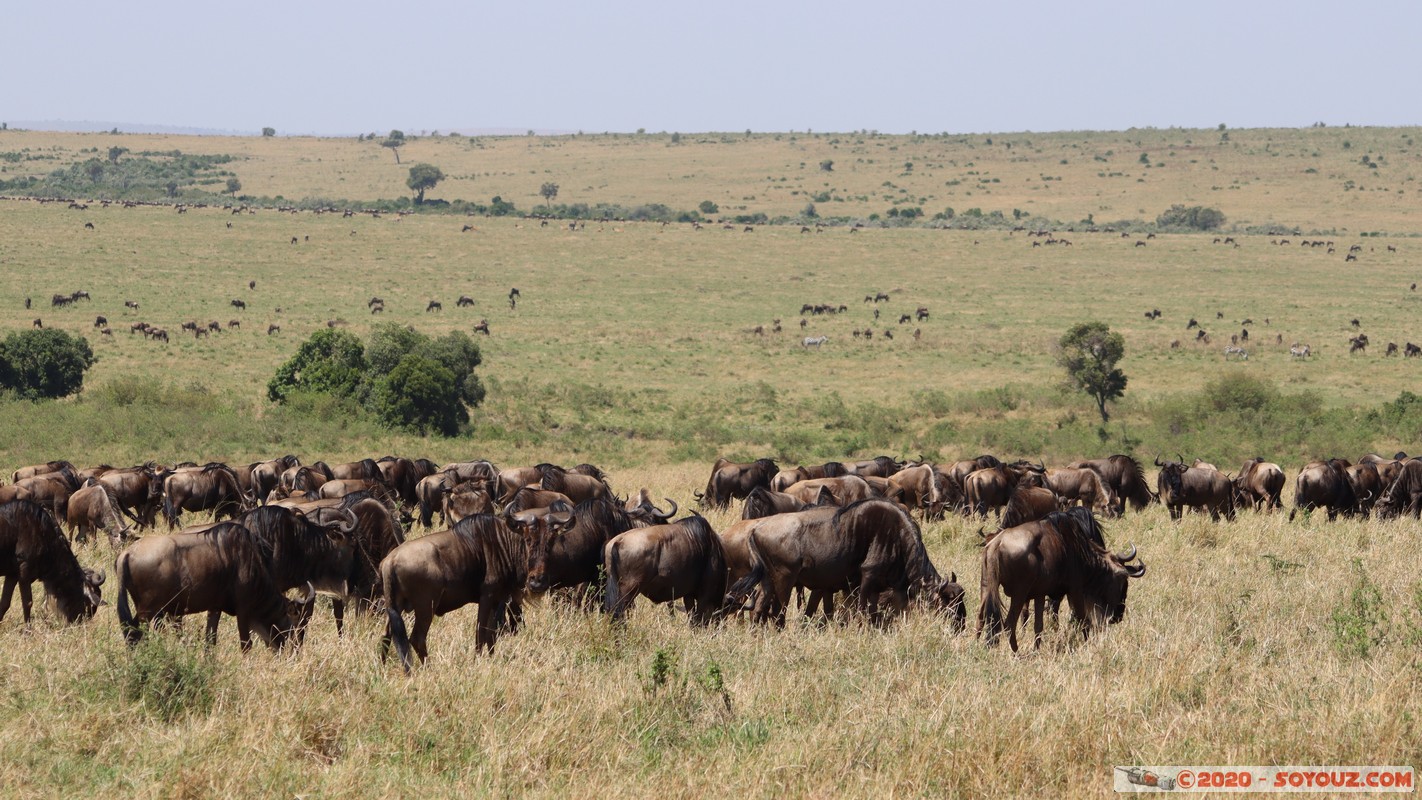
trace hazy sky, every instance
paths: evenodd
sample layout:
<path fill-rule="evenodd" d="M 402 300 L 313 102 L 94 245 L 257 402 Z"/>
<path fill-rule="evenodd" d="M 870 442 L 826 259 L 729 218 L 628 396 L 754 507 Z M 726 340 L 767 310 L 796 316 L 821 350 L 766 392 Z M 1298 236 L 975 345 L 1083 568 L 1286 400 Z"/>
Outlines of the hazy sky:
<path fill-rule="evenodd" d="M 885 132 L 966 132 L 1184 126 L 1306 126 L 1315 122 L 1385 125 L 1422 123 L 1416 41 L 1422 28 L 1420 0 L 1171 2 L 1019 2 L 904 0 L 875 3 L 721 0 L 714 2 L 522 2 L 319 0 L 152 1 L 17 0 L 5 11 L 5 78 L 0 83 L 0 120 L 114 121 L 252 131 L 269 125 L 285 133 L 353 134 L 366 131 L 495 128 L 602 131 L 879 130 Z"/>

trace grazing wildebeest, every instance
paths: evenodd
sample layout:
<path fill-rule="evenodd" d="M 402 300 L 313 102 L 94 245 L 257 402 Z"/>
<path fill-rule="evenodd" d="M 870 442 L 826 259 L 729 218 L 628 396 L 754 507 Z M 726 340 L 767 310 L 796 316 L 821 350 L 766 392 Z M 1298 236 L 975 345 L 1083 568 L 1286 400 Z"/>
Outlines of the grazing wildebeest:
<path fill-rule="evenodd" d="M 417 486 L 422 479 L 438 471 L 438 466 L 426 458 L 412 460 L 404 457 L 384 456 L 376 462 L 385 481 L 398 495 L 403 506 L 408 509 L 414 509 L 419 503 L 419 497 L 417 493 Z"/>
<path fill-rule="evenodd" d="M 67 520 L 68 502 L 73 493 L 79 489 L 81 484 L 77 474 L 74 470 L 66 468 L 56 472 L 52 472 L 22 479 L 7 487 L 0 487 L 0 502 L 21 499 L 28 500 L 51 510 L 57 520 Z"/>
<path fill-rule="evenodd" d="M 1401 516 L 1407 514 L 1415 518 L 1422 517 L 1422 461 L 1409 459 L 1400 464 L 1396 476 L 1383 490 L 1374 507 L 1378 517 L 1384 519 Z"/>
<path fill-rule="evenodd" d="M 267 335 L 271 335 L 275 333 L 280 333 L 281 329 L 280 325 L 273 324 L 269 324 L 267 331 Z"/>
<path fill-rule="evenodd" d="M 1096 471 L 1088 468 L 1071 468 L 1057 469 L 1046 470 L 1045 476 L 1047 487 L 1057 494 L 1063 503 L 1076 504 L 1093 509 L 1096 514 L 1103 516 L 1114 515 L 1117 504 L 1109 489 Z"/>
<path fill-rule="evenodd" d="M 1018 650 L 1017 623 L 1028 602 L 1034 603 L 1035 646 L 1040 647 L 1045 605 L 1066 598 L 1085 638 L 1093 626 L 1119 622 L 1124 616 L 1129 579 L 1142 577 L 1147 569 L 1143 563 L 1129 564 L 1136 556 L 1135 548 L 1123 555 L 1107 552 L 1099 524 L 1087 508 L 1076 508 L 1066 512 L 1055 512 L 1045 519 L 1001 531 L 984 547 L 978 634 L 986 630 L 986 641 L 991 646 L 1005 628 L 1009 633 L 1009 643 L 1014 652 Z M 999 592 L 1004 591 L 1011 601 L 1005 622 Z"/>
<path fill-rule="evenodd" d="M 492 514 L 495 510 L 491 496 L 485 487 L 474 481 L 468 481 L 459 484 L 444 492 L 442 506 L 442 515 L 447 524 L 454 524 L 466 517 L 481 513 Z"/>
<path fill-rule="evenodd" d="M 157 472 L 153 463 L 149 462 L 143 465 L 107 471 L 98 477 L 98 481 L 113 490 L 119 510 L 131 518 L 141 530 L 154 525 L 161 498 L 158 494 L 152 491 L 153 485 L 159 483 L 156 478 Z"/>
<path fill-rule="evenodd" d="M 244 300 L 238 299 L 234 299 L 230 301 L 231 306 L 238 309 L 245 310 L 247 306 Z"/>
<path fill-rule="evenodd" d="M 1115 508 L 1113 513 L 1118 516 L 1124 513 L 1127 502 L 1138 512 L 1144 510 L 1153 498 L 1141 465 L 1129 456 L 1118 454 L 1105 458 L 1073 462 L 1068 467 L 1093 469 L 1099 475 L 1114 499 Z"/>
<path fill-rule="evenodd" d="M 1357 500 L 1356 512 L 1366 518 L 1370 515 L 1384 488 L 1377 466 L 1372 463 L 1361 463 L 1345 468 L 1345 475 L 1353 490 L 1354 495 Z"/>
<path fill-rule="evenodd" d="M 770 487 L 770 482 L 778 470 L 774 461 L 766 457 L 749 463 L 734 463 L 722 458 L 715 462 L 704 493 L 693 493 L 704 508 L 727 508 L 731 499 L 743 499 L 757 486 Z"/>
<path fill-rule="evenodd" d="M 300 467 L 301 463 L 296 456 L 288 454 L 279 458 L 254 464 L 250 472 L 251 490 L 255 497 L 261 499 L 266 498 L 280 483 L 282 474 L 288 470 Z"/>
<path fill-rule="evenodd" d="M 584 474 L 564 469 L 554 464 L 544 463 L 535 467 L 540 471 L 542 488 L 567 495 L 573 504 L 604 494 L 611 494 L 611 490 L 605 481 L 594 475 Z"/>
<path fill-rule="evenodd" d="M 244 527 L 234 522 L 221 522 L 204 531 L 144 537 L 117 557 L 118 592 L 117 609 L 124 638 L 132 646 L 143 638 L 142 626 L 156 619 L 199 613 L 208 613 L 208 641 L 215 642 L 217 620 L 223 612 L 236 617 L 242 649 L 249 650 L 253 631 L 273 650 L 280 649 L 292 634 L 303 628 L 315 599 L 315 591 L 308 585 L 305 599 L 296 605 L 296 613 L 274 580 L 260 542 Z M 136 610 L 130 610 L 130 596 Z"/>
<path fill-rule="evenodd" d="M 1059 510 L 1059 498 L 1050 488 L 1039 486 L 1019 485 L 1014 491 L 1003 511 L 1000 522 L 1000 529 L 1006 529 L 1041 519 Z"/>
<path fill-rule="evenodd" d="M 746 497 L 743 507 L 741 519 L 746 520 L 762 518 L 777 514 L 794 512 L 825 503 L 836 505 L 833 495 L 827 487 L 822 487 L 814 503 L 803 502 L 799 497 L 758 486 Z"/>
<path fill-rule="evenodd" d="M 813 479 L 836 477 L 849 474 L 848 467 L 840 462 L 827 462 L 823 464 L 807 466 L 803 465 L 778 471 L 770 483 L 769 488 L 778 492 L 783 492 L 790 486 L 801 481 Z"/>
<path fill-rule="evenodd" d="M 874 476 L 886 478 L 890 477 L 904 468 L 905 464 L 889 456 L 879 456 L 874 458 L 845 463 L 844 466 L 849 473 L 864 476 Z"/>
<path fill-rule="evenodd" d="M 457 307 L 463 307 L 475 305 L 473 298 L 466 295 L 461 295 L 457 300 Z"/>
<path fill-rule="evenodd" d="M 860 611 L 874 624 L 885 620 L 881 604 L 886 598 L 894 611 L 904 608 L 909 600 L 940 595 L 945 583 L 929 559 L 918 527 L 901 505 L 882 499 L 867 499 L 839 509 L 822 508 L 765 518 L 748 533 L 752 569 L 727 591 L 726 605 L 738 608 L 755 588 L 762 590 L 755 619 L 783 625 L 785 609 L 795 588 L 802 587 L 826 600 L 840 590 L 851 594 Z"/>
<path fill-rule="evenodd" d="M 70 497 L 67 512 L 67 520 L 76 542 L 85 542 L 101 528 L 107 533 L 110 543 L 117 547 L 129 530 L 120 513 L 119 501 L 113 490 L 100 482 L 97 478 L 89 477 L 81 488 Z"/>
<path fill-rule="evenodd" d="M 964 516 L 974 514 L 986 517 L 990 510 L 996 510 L 1005 506 L 1018 485 L 1031 475 L 1039 479 L 1038 484 L 1044 479 L 1045 467 L 1019 461 L 1014 464 L 980 469 L 971 473 L 963 480 Z"/>
<path fill-rule="evenodd" d="M 1237 476 L 1233 479 L 1236 495 L 1236 505 L 1252 505 L 1256 511 L 1282 509 L 1281 493 L 1286 481 L 1283 470 L 1276 464 L 1257 457 L 1244 462 Z"/>
<path fill-rule="evenodd" d="M 15 587 L 19 585 L 24 623 L 29 624 L 32 614 L 32 582 L 40 581 L 62 617 L 71 623 L 92 617 L 100 602 L 100 587 L 106 578 L 103 573 L 82 568 L 54 517 L 42 507 L 22 499 L 0 504 L 0 575 L 5 579 L 0 595 L 0 621 L 10 608 Z"/>
<path fill-rule="evenodd" d="M 100 315 L 96 317 L 93 327 L 98 328 L 102 328 L 108 325 L 108 321 L 105 316 Z"/>
<path fill-rule="evenodd" d="M 856 475 L 844 475 L 839 477 L 812 479 L 800 481 L 786 488 L 784 493 L 795 497 L 805 504 L 817 504 L 823 497 L 823 491 L 829 491 L 835 505 L 844 506 L 871 497 L 874 493 L 866 480 Z"/>
<path fill-rule="evenodd" d="M 707 625 L 720 609 L 726 592 L 726 562 L 720 539 L 702 516 L 694 514 L 674 523 L 631 529 L 610 539 L 603 548 L 603 562 L 607 577 L 604 608 L 616 622 L 622 620 L 638 595 L 644 596 L 654 603 L 669 603 L 681 598 L 693 626 Z"/>
<path fill-rule="evenodd" d="M 1296 478 L 1295 507 L 1290 513 L 1291 522 L 1300 509 L 1309 512 L 1319 507 L 1326 508 L 1328 521 L 1334 521 L 1340 512 L 1347 516 L 1355 514 L 1358 503 L 1351 484 L 1347 477 L 1346 470 L 1351 464 L 1345 459 L 1336 459 L 1310 462 L 1303 467 Z M 1384 509 L 1379 506 L 1378 510 L 1381 515 Z"/>
<path fill-rule="evenodd" d="M 442 311 L 442 304 L 438 301 L 434 300 L 430 300 L 427 306 L 426 311 L 427 313 L 433 311 Z"/>
<path fill-rule="evenodd" d="M 1161 462 L 1157 456 L 1155 462 L 1161 469 L 1158 478 L 1158 495 L 1162 504 L 1166 505 L 1172 519 L 1181 519 L 1185 507 L 1209 511 L 1212 520 L 1218 521 L 1222 514 L 1233 521 L 1235 512 L 1233 486 L 1228 478 L 1217 470 L 1188 466 L 1178 461 Z"/>
<path fill-rule="evenodd" d="M 423 660 L 427 660 L 427 634 L 434 616 L 441 616 L 473 602 L 478 604 L 476 647 L 493 652 L 500 625 L 506 625 L 513 634 L 521 622 L 523 592 L 527 579 L 527 544 L 497 516 L 475 515 L 458 522 L 453 528 L 406 541 L 387 555 L 380 565 L 388 627 L 382 642 L 382 656 L 387 655 L 392 641 L 407 673 L 413 665 L 411 650 Z M 402 613 L 409 611 L 414 615 L 413 630 L 407 635 Z"/>

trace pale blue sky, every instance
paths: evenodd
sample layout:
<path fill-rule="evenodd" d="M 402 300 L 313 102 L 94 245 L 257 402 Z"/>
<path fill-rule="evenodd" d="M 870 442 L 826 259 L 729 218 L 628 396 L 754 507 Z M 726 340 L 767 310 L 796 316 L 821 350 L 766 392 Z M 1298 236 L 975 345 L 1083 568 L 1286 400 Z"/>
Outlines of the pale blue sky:
<path fill-rule="evenodd" d="M 1181 127 L 1419 124 L 1417 40 L 1422 27 L 1422 0 L 1172 2 L 800 2 L 501 2 L 318 0 L 15 1 L 4 15 L 5 78 L 0 83 L 0 120 L 92 120 L 254 131 L 269 124 L 282 133 L 352 134 L 365 131 L 494 128 L 602 131 L 879 130 L 885 132 L 963 132 Z"/>

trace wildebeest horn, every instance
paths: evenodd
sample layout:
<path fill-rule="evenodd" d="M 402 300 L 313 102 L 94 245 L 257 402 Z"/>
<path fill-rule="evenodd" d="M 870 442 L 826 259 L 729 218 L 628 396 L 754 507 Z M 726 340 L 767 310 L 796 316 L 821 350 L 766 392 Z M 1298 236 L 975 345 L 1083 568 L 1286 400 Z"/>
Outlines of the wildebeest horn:
<path fill-rule="evenodd" d="M 1143 576 L 1146 571 L 1146 566 L 1143 562 L 1132 565 L 1123 565 L 1127 573 L 1130 578 L 1138 578 Z"/>
<path fill-rule="evenodd" d="M 1163 467 L 1164 465 L 1160 460 L 1159 454 L 1158 453 L 1154 460 L 1154 464 L 1158 467 Z"/>
<path fill-rule="evenodd" d="M 341 516 L 348 522 L 336 525 L 336 530 L 343 534 L 348 534 L 355 530 L 358 520 L 352 509 L 344 509 Z"/>
<path fill-rule="evenodd" d="M 1128 553 L 1120 554 L 1121 553 L 1115 554 L 1116 559 L 1123 565 L 1135 559 L 1137 554 L 1137 547 L 1133 544 Z"/>
<path fill-rule="evenodd" d="M 92 574 L 94 575 L 94 586 L 102 586 L 106 579 L 106 574 L 104 570 L 100 570 Z"/>
<path fill-rule="evenodd" d="M 678 513 L 679 507 L 677 503 L 672 499 L 668 497 L 663 497 L 671 506 L 671 511 L 663 513 L 653 507 L 652 515 L 664 521 L 672 518 Z"/>
<path fill-rule="evenodd" d="M 1183 454 L 1177 453 L 1178 459 L 1179 459 L 1179 463 L 1183 464 L 1185 461 Z"/>
<path fill-rule="evenodd" d="M 313 584 L 309 580 L 306 584 L 306 596 L 299 601 L 301 605 L 309 605 L 314 603 L 317 594 Z"/>

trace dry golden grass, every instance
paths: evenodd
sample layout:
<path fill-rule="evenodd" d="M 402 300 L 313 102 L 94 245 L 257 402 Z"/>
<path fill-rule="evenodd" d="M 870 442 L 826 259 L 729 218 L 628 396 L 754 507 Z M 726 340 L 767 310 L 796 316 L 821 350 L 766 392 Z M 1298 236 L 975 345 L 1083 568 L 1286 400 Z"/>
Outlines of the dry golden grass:
<path fill-rule="evenodd" d="M 1336 256 L 1242 235 L 1240 250 L 1212 245 L 1210 236 L 1161 236 L 1142 249 L 1114 235 L 1069 234 L 1073 248 L 1032 248 L 1018 233 L 905 230 L 799 235 L 796 228 L 760 227 L 754 234 L 634 224 L 591 226 L 578 234 L 521 222 L 443 217 L 382 218 L 105 208 L 0 203 L 0 326 L 22 329 L 32 317 L 80 333 L 102 312 L 117 329 L 113 342 L 97 337 L 92 387 L 127 377 L 218 394 L 261 436 L 226 439 L 217 427 L 154 429 L 140 420 L 57 432 L 47 405 L 0 433 L 0 461 L 10 466 L 56 457 L 130 464 L 150 457 L 249 460 L 291 450 L 261 398 L 269 375 L 311 331 L 338 317 L 363 336 L 369 295 L 387 297 L 387 319 L 440 333 L 488 316 L 495 336 L 482 340 L 492 395 L 480 418 L 499 438 L 444 441 L 325 428 L 300 456 L 338 460 L 392 451 L 448 460 L 486 456 L 502 463 L 595 461 L 612 467 L 614 488 L 689 502 L 708 465 L 667 456 L 697 424 L 732 426 L 749 454 L 769 451 L 780 408 L 818 404 L 831 388 L 847 403 L 932 404 L 931 394 L 1030 386 L 1019 408 L 957 406 L 955 421 L 994 416 L 1026 428 L 1064 424 L 1060 402 L 1042 400 L 1058 377 L 1050 345 L 1072 321 L 1100 317 L 1127 335 L 1128 426 L 1143 418 L 1146 406 L 1221 374 L 1221 341 L 1246 316 L 1286 344 L 1257 347 L 1246 369 L 1289 389 L 1318 388 L 1329 405 L 1370 407 L 1416 385 L 1414 363 L 1344 354 L 1355 315 L 1377 344 L 1413 338 L 1415 241 L 1358 239 L 1357 231 L 1416 233 L 1413 129 L 1293 131 L 1180 131 L 968 137 L 740 136 L 511 138 L 412 141 L 401 159 L 434 161 L 452 176 L 434 195 L 534 203 L 542 181 L 560 182 L 559 202 L 719 202 L 724 213 L 796 213 L 824 182 L 854 198 L 820 213 L 883 214 L 891 197 L 914 197 L 930 214 L 947 205 L 1075 219 L 1151 218 L 1173 202 L 1216 204 L 1235 222 L 1339 230 Z M 0 630 L 8 655 L 0 692 L 11 722 L 0 733 L 0 783 L 13 795 L 233 796 L 566 795 L 943 796 L 1108 795 L 1113 763 L 1416 764 L 1422 761 L 1417 709 L 1422 598 L 1414 560 L 1418 524 L 1243 516 L 1233 523 L 1172 522 L 1160 508 L 1107 525 L 1111 545 L 1137 543 L 1150 572 L 1133 586 L 1126 621 L 1085 644 L 1057 631 L 1038 653 L 991 650 L 919 612 L 882 631 L 852 624 L 760 631 L 738 622 L 693 632 L 682 615 L 642 604 L 622 629 L 553 601 L 531 607 L 524 631 L 502 640 L 494 657 L 476 657 L 472 608 L 435 622 L 431 662 L 409 678 L 378 657 L 379 624 L 360 619 L 338 640 L 324 607 L 299 655 L 238 654 L 230 621 L 215 651 L 201 648 L 199 624 L 153 635 L 153 646 L 127 652 L 110 606 L 85 625 L 61 629 L 46 610 L 28 633 L 13 608 Z M 234 153 L 246 193 L 374 199 L 403 193 L 406 169 L 375 143 L 50 134 L 0 132 L 0 152 L 45 147 L 70 160 L 87 147 Z M 978 523 L 952 519 L 923 529 L 934 563 L 957 573 L 977 611 Z M 139 317 L 163 325 L 236 316 L 243 331 L 156 347 L 120 327 Z M 892 315 L 923 303 L 933 310 L 917 344 L 891 318 L 873 322 L 864 293 L 893 290 Z M 801 302 L 849 304 L 848 316 L 812 318 L 807 333 L 832 336 L 822 353 L 795 346 Z M 1192 314 L 1216 334 L 1215 346 L 1168 349 Z M 91 290 L 94 304 L 51 312 L 50 293 Z M 1310 341 L 1320 355 L 1306 365 L 1287 358 L 1290 340 Z M 628 427 L 595 440 L 574 433 L 611 418 Z M 895 341 L 854 341 L 850 329 L 896 329 Z M 85 564 L 112 569 L 112 553 L 102 547 L 81 552 Z M 930 441 L 917 413 L 905 414 L 910 442 Z M 748 332 L 778 316 L 787 332 L 763 339 Z M 1339 626 L 1377 644 L 1358 656 Z M 1344 266 L 1343 249 L 1360 241 L 1364 258 Z M 525 296 L 516 312 L 502 298 L 516 284 Z M 1383 160 L 1377 174 L 1356 162 L 1363 152 Z M 479 300 L 472 312 L 453 307 L 459 293 Z M 422 313 L 428 298 L 443 300 L 442 315 Z M 754 413 L 721 412 L 742 400 Z"/>

